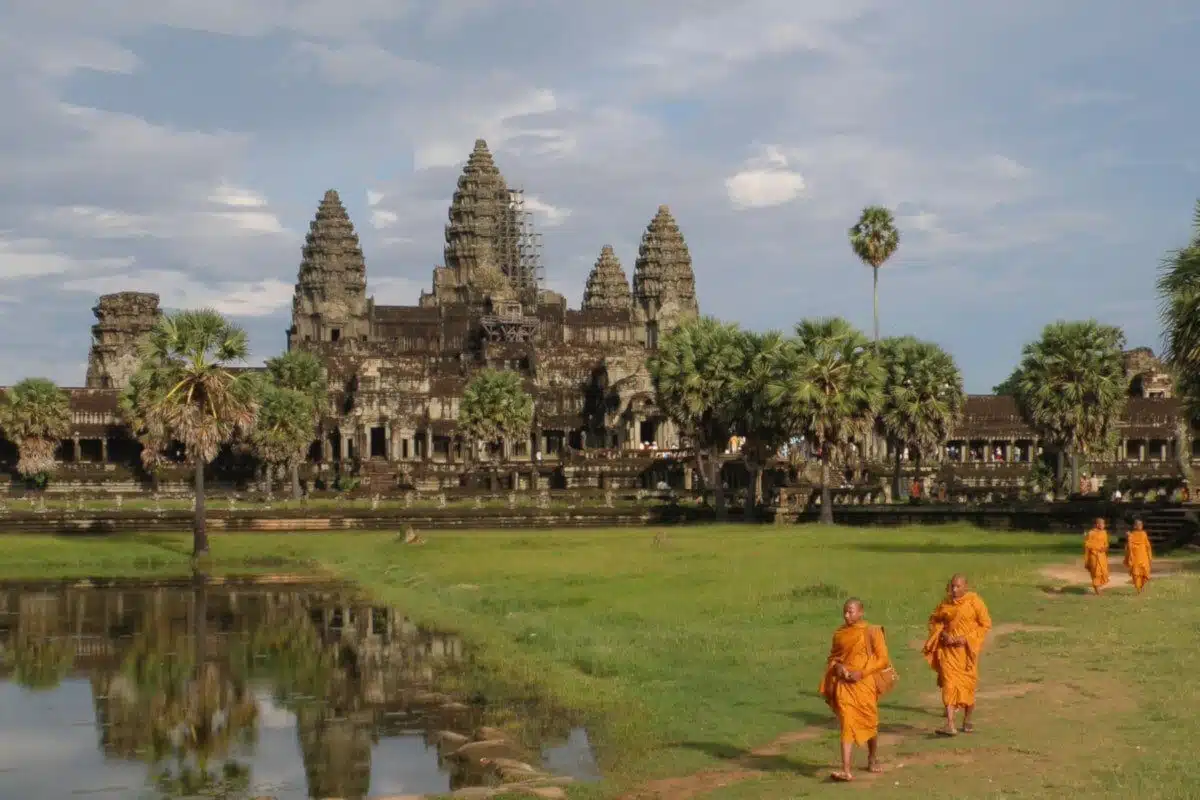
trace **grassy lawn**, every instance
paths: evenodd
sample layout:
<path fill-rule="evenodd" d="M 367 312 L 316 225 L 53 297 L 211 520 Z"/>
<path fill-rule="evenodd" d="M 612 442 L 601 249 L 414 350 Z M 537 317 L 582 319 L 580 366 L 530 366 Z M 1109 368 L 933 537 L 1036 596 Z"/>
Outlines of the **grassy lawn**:
<path fill-rule="evenodd" d="M 1079 560 L 1080 537 L 992 533 L 957 527 L 862 530 L 813 526 L 777 529 L 730 526 L 670 530 L 657 542 L 654 529 L 579 532 L 431 533 L 425 546 L 404 546 L 391 534 L 214 535 L 216 570 L 329 571 L 356 580 L 382 599 L 435 626 L 456 629 L 482 645 L 482 661 L 511 692 L 531 688 L 589 714 L 602 765 L 611 777 L 602 787 L 577 787 L 577 797 L 663 797 L 754 798 L 834 797 L 854 789 L 824 782 L 835 759 L 836 733 L 816 687 L 843 599 L 851 593 L 864 599 L 870 621 L 885 625 L 902 684 L 883 704 L 885 774 L 859 777 L 877 796 L 893 798 L 1096 797 L 1192 798 L 1194 741 L 1200 728 L 1196 635 L 1200 630 L 1200 563 L 1184 555 L 1139 598 L 1124 586 L 1097 600 L 1045 573 Z M 989 605 L 998 630 L 984 656 L 976 734 L 946 741 L 931 737 L 940 711 L 934 676 L 915 649 L 949 575 L 965 571 Z M 175 573 L 187 566 L 187 536 L 94 539 L 0 538 L 0 578 Z"/>

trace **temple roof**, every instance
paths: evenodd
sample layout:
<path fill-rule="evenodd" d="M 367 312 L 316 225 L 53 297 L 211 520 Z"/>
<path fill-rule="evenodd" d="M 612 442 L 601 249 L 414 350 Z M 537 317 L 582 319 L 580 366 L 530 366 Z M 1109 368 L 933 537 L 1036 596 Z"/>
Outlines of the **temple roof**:
<path fill-rule="evenodd" d="M 605 244 L 587 280 L 582 303 L 582 310 L 615 310 L 631 308 L 632 296 L 628 280 L 620 263 L 611 245 Z"/>
<path fill-rule="evenodd" d="M 508 277 L 515 267 L 513 253 L 519 233 L 515 212 L 511 207 L 508 187 L 483 139 L 477 139 L 461 174 L 448 211 L 448 223 L 445 228 L 445 244 L 444 257 L 446 267 L 456 270 L 461 279 L 467 279 L 481 263 L 489 262 L 497 266 Z"/>
<path fill-rule="evenodd" d="M 660 205 L 642 237 L 633 277 L 632 294 L 636 300 L 657 299 L 669 294 L 674 295 L 685 308 L 697 311 L 695 280 L 690 253 L 681 231 L 668 206 Z"/>
<path fill-rule="evenodd" d="M 365 289 L 365 260 L 356 231 L 336 190 L 331 189 L 326 191 L 313 219 L 304 245 L 299 273 L 299 283 L 307 283 L 336 275 L 340 280 Z"/>

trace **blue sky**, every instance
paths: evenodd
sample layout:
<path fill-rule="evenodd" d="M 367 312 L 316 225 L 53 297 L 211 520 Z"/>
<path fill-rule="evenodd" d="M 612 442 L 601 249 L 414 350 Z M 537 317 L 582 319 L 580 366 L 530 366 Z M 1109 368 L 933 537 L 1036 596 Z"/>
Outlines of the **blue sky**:
<path fill-rule="evenodd" d="M 571 0 L 111 0 L 8 0 L 0 9 L 0 384 L 37 374 L 81 385 L 96 295 L 123 289 L 158 291 L 167 307 L 212 305 L 248 328 L 258 360 L 282 349 L 303 234 L 325 188 L 338 188 L 364 241 L 370 290 L 380 303 L 412 303 L 441 258 L 442 226 L 457 174 L 476 137 L 486 137 L 511 186 L 524 186 L 544 241 L 547 283 L 578 305 L 587 272 L 606 242 L 631 273 L 640 235 L 660 202 L 670 204 L 691 247 L 702 311 L 755 328 L 787 328 L 805 316 L 838 314 L 871 329 L 871 274 L 851 256 L 845 234 L 864 204 L 895 208 L 904 239 L 880 278 L 882 333 L 909 333 L 941 343 L 958 359 L 970 391 L 985 392 L 1009 372 L 1024 344 L 1053 319 L 1091 317 L 1124 326 L 1131 345 L 1160 346 L 1153 279 L 1164 252 L 1187 243 L 1200 178 L 1193 137 L 1199 122 L 1190 52 L 1200 33 L 1200 5 L 1164 0 L 1141 6 L 1116 0 L 1015 0 L 1006 3 L 858 0 Z"/>

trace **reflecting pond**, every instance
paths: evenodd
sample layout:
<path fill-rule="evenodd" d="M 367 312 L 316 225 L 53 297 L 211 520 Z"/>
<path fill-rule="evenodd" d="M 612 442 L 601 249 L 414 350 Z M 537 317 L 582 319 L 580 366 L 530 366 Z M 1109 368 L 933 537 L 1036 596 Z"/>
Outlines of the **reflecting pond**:
<path fill-rule="evenodd" d="M 590 780 L 599 776 L 584 732 L 563 715 L 491 706 L 480 698 L 453 697 L 445 687 L 463 686 L 470 655 L 459 638 L 419 628 L 393 609 L 371 606 L 349 587 L 326 584 L 289 585 L 230 580 L 214 583 L 199 579 L 156 583 L 0 584 L 0 798 L 65 798 L 72 796 L 174 798 L 357 798 L 450 791 L 459 788 L 528 778 L 527 771 Z"/>

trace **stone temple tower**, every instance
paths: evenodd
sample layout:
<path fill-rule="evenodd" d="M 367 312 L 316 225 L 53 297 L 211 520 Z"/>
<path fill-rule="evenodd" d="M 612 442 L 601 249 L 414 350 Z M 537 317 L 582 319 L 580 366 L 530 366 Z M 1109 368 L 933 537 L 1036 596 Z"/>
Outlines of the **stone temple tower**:
<path fill-rule="evenodd" d="M 522 236 L 521 220 L 511 192 L 484 140 L 478 139 L 459 177 L 448 212 L 448 220 L 445 229 L 444 266 L 435 268 L 432 293 L 422 293 L 420 304 L 424 306 L 471 302 L 478 293 L 472 290 L 478 276 L 486 284 L 494 282 L 497 271 L 519 295 L 526 295 L 531 288 L 535 296 L 523 296 L 523 302 L 536 301 L 536 286 L 521 261 L 519 249 Z"/>
<path fill-rule="evenodd" d="M 123 292 L 112 294 L 102 295 L 93 310 L 97 322 L 92 328 L 92 343 L 89 352 L 85 386 L 91 389 L 124 389 L 137 367 L 140 341 L 153 327 L 161 316 L 159 295 L 153 293 Z"/>
<path fill-rule="evenodd" d="M 292 326 L 288 333 L 288 349 L 303 347 L 304 342 L 332 342 L 368 339 L 370 332 L 369 302 L 366 293 L 365 259 L 356 233 L 337 192 L 329 189 L 324 195 L 306 238 L 294 294 Z"/>
<path fill-rule="evenodd" d="M 635 321 L 640 323 L 639 338 L 648 349 L 656 349 L 659 339 L 682 321 L 699 315 L 695 286 L 695 279 L 689 250 L 677 223 L 666 205 L 660 205 L 642 238 L 634 270 L 632 291 Z"/>
<path fill-rule="evenodd" d="M 628 280 L 620 263 L 611 245 L 604 245 L 598 258 L 589 276 L 585 287 L 582 305 L 582 310 L 629 310 L 632 306 L 632 297 Z"/>

